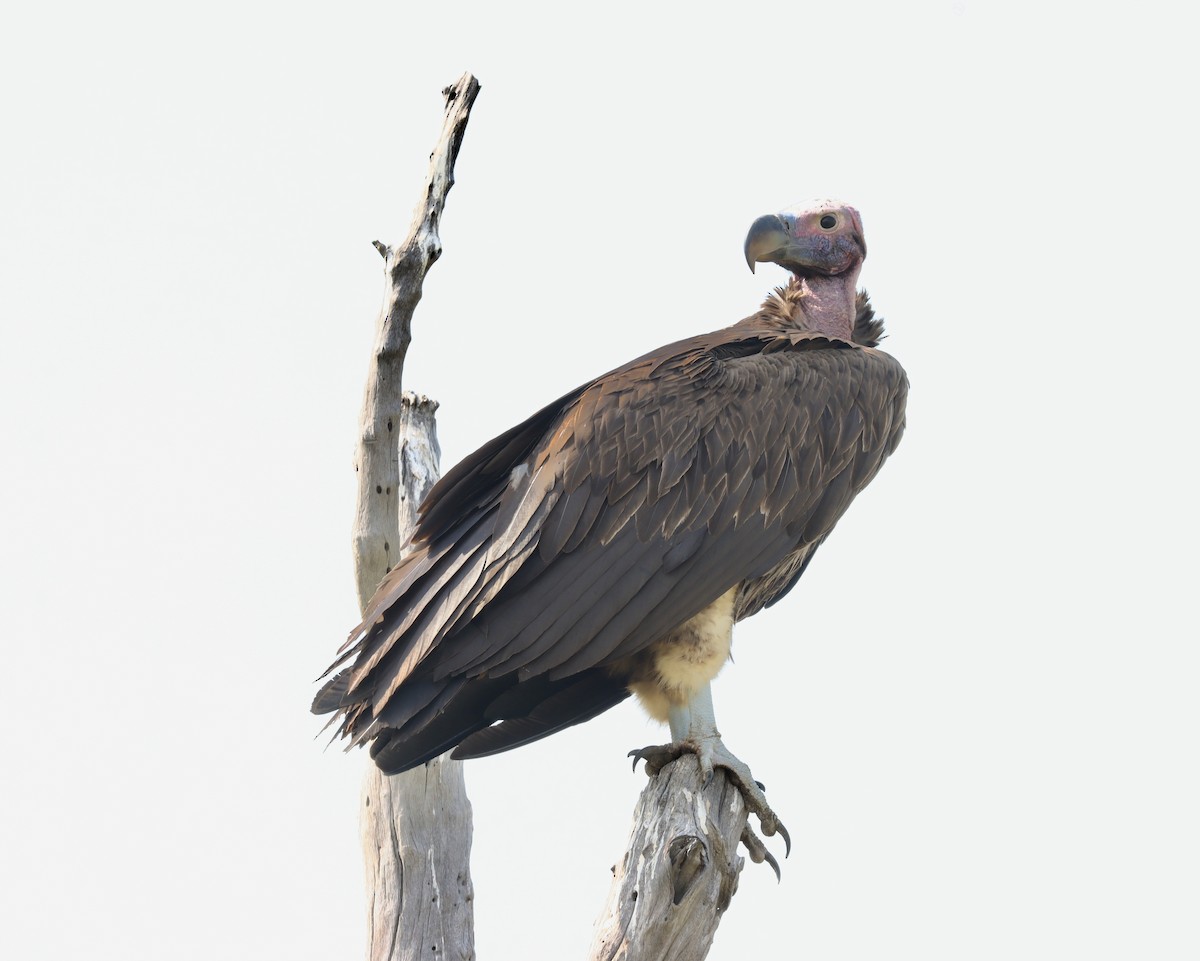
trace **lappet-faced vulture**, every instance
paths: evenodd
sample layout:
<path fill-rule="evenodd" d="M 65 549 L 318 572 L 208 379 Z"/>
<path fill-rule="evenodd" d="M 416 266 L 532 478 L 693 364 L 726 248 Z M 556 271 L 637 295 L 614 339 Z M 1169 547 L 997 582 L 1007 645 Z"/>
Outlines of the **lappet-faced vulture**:
<path fill-rule="evenodd" d="M 905 423 L 906 376 L 898 362 L 876 348 L 883 326 L 855 285 L 866 251 L 859 212 L 843 204 L 821 200 L 756 220 L 744 245 L 748 263 L 775 262 L 793 274 L 756 313 L 726 328 L 661 347 L 573 390 L 483 446 L 448 472 L 423 501 L 417 526 L 400 562 L 385 578 L 314 702 L 315 713 L 340 712 L 340 733 L 356 743 L 371 742 L 371 755 L 385 773 L 399 773 L 453 749 L 455 758 L 481 757 L 514 748 L 591 718 L 635 693 L 650 714 L 669 723 L 674 744 L 635 752 L 653 771 L 684 750 L 696 752 L 706 773 L 715 765 L 728 769 L 768 835 L 781 828 L 746 766 L 726 750 L 717 734 L 709 685 L 730 655 L 732 624 L 778 601 L 794 585 L 840 517 L 898 444 Z"/>

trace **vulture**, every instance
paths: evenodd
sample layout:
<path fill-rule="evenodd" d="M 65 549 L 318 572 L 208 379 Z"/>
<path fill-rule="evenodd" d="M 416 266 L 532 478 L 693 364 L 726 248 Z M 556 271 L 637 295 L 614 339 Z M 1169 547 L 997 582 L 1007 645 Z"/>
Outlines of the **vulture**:
<path fill-rule="evenodd" d="M 312 704 L 353 744 L 369 744 L 373 760 L 388 775 L 408 770 L 453 749 L 454 758 L 475 758 L 509 750 L 586 721 L 635 694 L 650 715 L 669 724 L 672 744 L 630 752 L 653 773 L 685 750 L 697 754 L 706 777 L 717 766 L 728 770 L 766 834 L 785 833 L 746 766 L 723 746 L 716 725 L 709 685 L 730 655 L 732 625 L 781 599 L 796 583 L 843 513 L 894 450 L 904 429 L 907 376 L 897 360 L 877 349 L 884 327 L 856 285 L 866 250 L 860 214 L 849 205 L 822 199 L 756 219 L 744 244 L 747 263 L 774 262 L 792 274 L 754 314 L 730 326 L 658 348 L 567 393 L 475 451 L 446 474 L 421 503 L 418 523 L 398 563 L 383 581 Z"/>

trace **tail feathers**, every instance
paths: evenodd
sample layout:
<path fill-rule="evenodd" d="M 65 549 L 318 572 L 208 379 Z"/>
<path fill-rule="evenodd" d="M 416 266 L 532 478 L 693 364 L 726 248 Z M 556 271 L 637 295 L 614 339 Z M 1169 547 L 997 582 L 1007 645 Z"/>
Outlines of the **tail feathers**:
<path fill-rule="evenodd" d="M 568 727 L 587 721 L 623 701 L 630 693 L 622 683 L 601 671 L 590 671 L 569 679 L 569 683 L 552 684 L 553 691 L 523 716 L 511 717 L 491 726 L 479 729 L 463 739 L 454 752 L 453 758 L 466 759 L 492 755 L 533 742 Z M 498 700 L 500 708 L 507 708 L 506 713 L 515 713 L 519 691 L 525 685 L 517 685 Z M 494 715 L 497 711 L 495 701 L 487 713 Z M 501 703 L 507 698 L 509 703 Z"/>
<path fill-rule="evenodd" d="M 380 726 L 402 730 L 410 726 L 414 730 L 419 729 L 431 722 L 449 706 L 469 682 L 464 678 L 456 678 L 440 683 L 424 678 L 413 677 L 409 680 L 375 716 Z"/>
<path fill-rule="evenodd" d="M 416 767 L 450 750 L 464 739 L 489 723 L 484 716 L 484 709 L 510 681 L 506 679 L 478 679 L 470 682 L 460 679 L 433 686 L 442 690 L 419 700 L 425 702 L 399 727 L 383 726 L 374 736 L 371 748 L 371 756 L 384 773 L 391 775 Z"/>
<path fill-rule="evenodd" d="M 373 737 L 371 756 L 386 775 L 411 769 L 455 748 L 453 756 L 460 759 L 490 755 L 526 744 L 596 716 L 630 696 L 624 684 L 602 671 L 591 671 L 555 682 L 542 678 L 520 684 L 512 674 L 499 678 L 453 679 L 447 682 L 419 681 L 412 697 L 391 704 L 369 727 Z"/>
<path fill-rule="evenodd" d="M 449 732 L 426 732 L 429 736 L 418 739 L 399 739 L 394 731 L 383 731 L 371 744 L 370 753 L 372 758 L 383 773 L 390 776 L 418 767 L 451 750 L 461 739 L 474 731 L 478 727 Z"/>

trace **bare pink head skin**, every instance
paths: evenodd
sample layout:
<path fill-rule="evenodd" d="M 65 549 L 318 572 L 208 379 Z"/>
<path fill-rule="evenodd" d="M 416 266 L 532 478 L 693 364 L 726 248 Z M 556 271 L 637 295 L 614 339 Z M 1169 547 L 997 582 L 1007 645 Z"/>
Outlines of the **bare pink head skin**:
<path fill-rule="evenodd" d="M 750 228 L 744 247 L 747 262 L 753 272 L 757 262 L 774 262 L 793 274 L 794 298 L 804 313 L 807 328 L 847 341 L 851 341 L 856 312 L 855 303 L 858 277 L 867 252 L 860 215 L 855 208 L 835 200 L 814 200 L 793 206 L 779 213 L 758 218 Z"/>

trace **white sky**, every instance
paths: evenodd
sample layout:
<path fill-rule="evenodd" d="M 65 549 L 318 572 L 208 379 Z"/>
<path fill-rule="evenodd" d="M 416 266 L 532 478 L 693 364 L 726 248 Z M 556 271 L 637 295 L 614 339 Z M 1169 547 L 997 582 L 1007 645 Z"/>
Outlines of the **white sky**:
<path fill-rule="evenodd" d="M 23 5 L 0 28 L 0 319 L 0 553 L 6 710 L 0 821 L 0 957 L 27 959 L 356 959 L 365 940 L 356 819 L 363 755 L 321 750 L 310 685 L 356 620 L 349 542 L 356 420 L 383 278 L 371 239 L 401 240 L 441 121 L 440 89 L 469 68 L 483 82 L 443 224 L 444 249 L 418 312 L 406 383 L 439 399 L 445 466 L 575 384 L 655 345 L 744 317 L 783 272 L 745 270 L 740 245 L 751 219 L 808 196 L 837 195 L 862 210 L 871 251 L 863 276 L 913 382 L 907 439 L 787 601 L 742 627 L 715 696 L 726 742 L 754 767 L 797 842 L 780 883 L 750 864 L 710 958 L 1195 958 L 1200 952 L 1200 773 L 1197 768 L 1195 372 L 1189 339 L 1196 191 L 1194 52 L 1167 7 L 955 2 L 811 5 L 765 1 L 719 15 L 692 6 L 439 4 Z M 630 703 L 579 729 L 466 769 L 474 807 L 477 949 L 485 961 L 582 957 L 644 776 L 629 774 L 625 751 L 665 736 Z"/>

